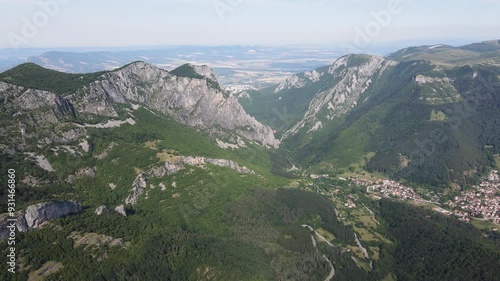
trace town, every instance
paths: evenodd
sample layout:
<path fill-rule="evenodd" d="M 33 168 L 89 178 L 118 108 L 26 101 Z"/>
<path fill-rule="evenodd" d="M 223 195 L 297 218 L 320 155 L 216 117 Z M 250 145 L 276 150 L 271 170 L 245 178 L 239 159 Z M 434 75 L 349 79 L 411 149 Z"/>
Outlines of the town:
<path fill-rule="evenodd" d="M 407 200 L 420 200 L 422 199 L 419 195 L 415 193 L 414 189 L 406 186 L 398 182 L 391 180 L 375 181 L 370 181 L 358 178 L 352 179 L 352 181 L 355 185 L 366 187 L 367 193 L 376 194 L 382 197 L 389 197 L 402 199 Z"/>
<path fill-rule="evenodd" d="M 452 208 L 454 214 L 464 221 L 470 222 L 471 217 L 480 218 L 486 220 L 490 220 L 496 224 L 500 224 L 500 179 L 498 170 L 492 170 L 488 176 L 484 178 L 480 185 L 473 186 L 471 190 L 467 190 L 462 192 L 461 196 L 457 196 L 445 203 Z"/>
<path fill-rule="evenodd" d="M 446 210 L 440 207 L 434 208 L 444 214 L 457 216 L 461 221 L 470 222 L 472 218 L 490 221 L 496 224 L 500 224 L 500 180 L 499 171 L 493 169 L 488 176 L 483 178 L 481 183 L 472 187 L 471 189 L 462 191 L 460 195 L 445 203 L 451 211 Z M 352 183 L 358 186 L 366 188 L 367 193 L 381 197 L 388 197 L 411 201 L 427 202 L 437 206 L 439 202 L 426 201 L 416 193 L 414 189 L 403 184 L 392 180 L 386 180 L 372 181 L 355 177 L 357 178 L 348 178 Z M 350 201 L 347 206 L 355 206 L 354 202 Z"/>

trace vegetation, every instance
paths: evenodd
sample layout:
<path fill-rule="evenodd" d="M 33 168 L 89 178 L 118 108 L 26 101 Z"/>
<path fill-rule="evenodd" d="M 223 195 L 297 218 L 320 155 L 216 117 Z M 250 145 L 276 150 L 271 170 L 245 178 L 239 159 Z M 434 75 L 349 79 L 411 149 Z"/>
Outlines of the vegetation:
<path fill-rule="evenodd" d="M 424 102 L 420 99 L 422 88 L 411 80 L 418 74 L 433 76 L 434 67 L 428 63 L 403 62 L 387 71 L 369 87 L 358 106 L 347 115 L 330 122 L 318 132 L 311 134 L 299 134 L 284 141 L 283 146 L 301 165 L 318 167 L 326 162 L 332 166 L 330 173 L 359 163 L 368 153 L 377 152 L 363 168 L 370 172 L 380 172 L 394 178 L 407 180 L 439 191 L 453 182 L 465 185 L 475 183 L 480 175 L 486 171 L 500 146 L 500 135 L 495 126 L 499 125 L 498 96 L 498 74 L 500 70 L 496 67 L 463 67 L 447 70 L 446 76 L 455 78 L 454 86 L 463 99 L 459 102 L 437 104 Z M 472 79 L 474 71 L 478 73 L 476 78 Z"/>
<path fill-rule="evenodd" d="M 250 99 L 240 98 L 240 102 L 247 112 L 262 122 L 269 125 L 278 131 L 278 136 L 291 125 L 300 120 L 308 108 L 309 104 L 315 95 L 323 89 L 325 89 L 333 82 L 326 77 L 317 83 L 307 83 L 304 87 L 287 89 L 274 94 L 274 87 L 257 91 L 249 91 Z M 328 67 L 317 68 L 317 72 L 327 71 Z M 297 75 L 303 78 L 304 74 Z"/>
<path fill-rule="evenodd" d="M 0 81 L 24 87 L 48 91 L 52 92 L 59 95 L 68 94 L 72 93 L 84 86 L 99 79 L 105 72 L 99 72 L 88 74 L 69 74 L 43 68 L 33 63 L 25 63 L 4 72 L 0 74 Z"/>
<path fill-rule="evenodd" d="M 472 225 L 463 223 L 453 218 L 446 217 L 428 210 L 388 200 L 382 200 L 380 206 L 381 214 L 385 221 L 388 233 L 396 242 L 395 246 L 390 246 L 387 250 L 393 254 L 393 265 L 399 280 L 497 280 L 500 273 L 500 235 L 490 232 L 486 235 Z"/>
<path fill-rule="evenodd" d="M 312 171 L 352 175 L 366 171 L 417 183 L 421 188 L 442 191 L 452 183 L 468 185 L 489 168 L 500 167 L 499 67 L 481 65 L 457 67 L 452 62 L 458 55 L 475 53 L 478 49 L 496 52 L 493 43 L 472 46 L 458 50 L 446 47 L 427 50 L 418 48 L 406 50 L 416 56 L 448 56 L 440 63 L 452 66 L 438 72 L 430 62 L 404 61 L 388 70 L 374 81 L 351 112 L 334 120 L 315 133 L 300 133 L 286 140 L 281 149 L 266 149 L 254 144 L 235 150 L 224 150 L 205 134 L 141 107 L 135 110 L 129 105 L 114 106 L 121 118 L 133 114 L 136 123 L 108 129 L 86 128 L 90 149 L 88 153 L 78 148 L 78 140 L 66 144 L 70 149 L 32 139 L 22 142 L 25 148 L 47 158 L 56 172 L 44 171 L 18 151 L 12 152 L 2 146 L 0 153 L 0 171 L 15 168 L 17 177 L 17 210 L 41 201 L 68 199 L 80 202 L 84 208 L 83 213 L 51 221 L 42 228 L 17 235 L 18 273 L 14 278 L 5 271 L 0 272 L 0 280 L 27 280 L 30 274 L 48 264 L 64 266 L 45 280 L 324 280 L 331 270 L 329 260 L 335 269 L 335 280 L 496 280 L 500 274 L 500 237 L 490 224 L 478 221 L 469 225 L 422 208 L 387 199 L 376 200 L 363 189 L 337 178 L 321 178 L 313 180 L 305 176 Z M 274 89 L 250 93 L 252 98 L 243 104 L 248 111 L 282 132 L 302 117 L 314 95 L 338 82 L 324 77 L 316 83 L 307 83 L 305 87 L 271 94 Z M 127 205 L 128 217 L 113 211 L 97 216 L 94 209 L 104 204 L 113 209 L 125 201 L 138 174 L 159 166 L 179 155 L 227 159 L 253 170 L 256 174 L 242 174 L 229 168 L 210 165 L 189 167 L 169 176 L 148 178 L 146 187 L 136 205 Z M 1 81 L 62 94 L 70 93 L 99 78 L 104 73 L 84 74 L 66 74 L 44 69 L 32 64 L 26 64 L 0 74 Z M 418 74 L 434 77 L 451 77 L 461 101 L 424 99 L 433 88 L 413 82 Z M 108 243 L 88 247 L 73 242 L 74 233 L 108 236 L 123 242 L 113 246 Z M 172 71 L 176 76 L 204 79 L 187 64 Z M 287 171 L 294 160 L 311 169 L 301 175 Z M 0 110 L 0 123 L 6 127 L 12 122 L 15 112 Z M 42 128 L 47 131 L 73 128 L 74 117 L 60 120 L 63 128 Z M 8 245 L 3 239 L 0 243 L 0 262 L 5 263 Z M 348 64 L 355 66 L 366 62 L 367 56 L 353 56 Z M 84 169 L 95 168 L 96 175 L 77 175 Z M 6 109 L 7 98 L 0 97 L 0 109 Z M 327 243 L 305 226 L 309 226 L 327 239 Z M 219 87 L 217 81 L 206 80 L 212 87 Z M 347 207 L 345 201 L 355 202 L 358 207 Z M 0 181 L 7 182 L 6 173 L 1 173 Z M 0 199 L 6 196 L 6 189 L 0 189 Z M 0 209 L 5 210 L 7 201 L 1 200 Z M 17 116 L 14 123 L 31 117 Z M 368 258 L 360 249 L 367 248 Z M 60 114 L 71 115 L 67 109 Z"/>
<path fill-rule="evenodd" d="M 184 64 L 184 65 L 178 67 L 170 72 L 172 74 L 179 77 L 184 77 L 198 79 L 206 79 L 208 84 L 214 88 L 220 90 L 218 91 L 222 91 L 222 90 L 219 83 L 218 82 L 208 78 L 196 72 L 192 65 L 188 64 Z"/>

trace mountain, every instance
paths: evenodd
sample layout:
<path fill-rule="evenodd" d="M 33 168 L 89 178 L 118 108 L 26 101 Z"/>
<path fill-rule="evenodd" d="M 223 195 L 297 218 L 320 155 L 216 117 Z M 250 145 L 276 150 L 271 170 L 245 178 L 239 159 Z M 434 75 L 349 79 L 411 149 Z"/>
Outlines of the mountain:
<path fill-rule="evenodd" d="M 24 54 L 19 61 L 33 63 L 49 69 L 70 73 L 86 73 L 112 70 L 134 61 L 144 61 L 165 69 L 172 70 L 178 66 L 187 63 L 205 64 L 211 66 L 217 74 L 220 82 L 225 85 L 241 87 L 247 86 L 256 87 L 273 84 L 291 73 L 300 72 L 332 62 L 341 49 L 337 49 L 318 47 L 310 48 L 295 46 L 291 47 L 239 46 L 174 46 L 143 49 L 114 48 L 97 50 L 76 48 L 61 50 L 40 50 Z M 2 60 L 10 68 L 16 65 L 12 61 L 11 57 L 22 54 L 10 54 L 9 58 L 3 58 L 0 49 L 0 72 L 8 68 L 2 68 Z"/>
<path fill-rule="evenodd" d="M 500 61 L 498 58 L 500 54 L 500 45 L 498 40 L 480 42 L 458 47 L 440 44 L 427 46 L 409 47 L 388 55 L 388 58 L 400 61 L 427 60 L 433 62 L 434 64 L 448 67 L 484 63 L 499 65 Z"/>
<path fill-rule="evenodd" d="M 268 127 L 264 126 L 248 115 L 221 87 L 209 67 L 185 65 L 171 73 L 138 61 L 113 71 L 89 74 L 67 74 L 45 69 L 32 64 L 22 65 L 1 74 L 0 91 L 1 103 L 0 156 L 1 170 L 13 169 L 16 177 L 15 198 L 17 204 L 12 216 L 20 220 L 15 224 L 16 246 L 19 264 L 14 264 L 19 280 L 38 277 L 60 280 L 116 279 L 167 280 L 247 280 L 252 279 L 271 280 L 278 276 L 295 276 L 299 279 L 314 280 L 328 275 L 328 264 L 314 248 L 307 232 L 297 221 L 320 214 L 333 227 L 335 221 L 341 234 L 348 230 L 331 214 L 312 208 L 297 215 L 288 205 L 288 191 L 276 189 L 289 184 L 287 180 L 271 173 L 277 141 Z M 10 237 L 9 213 L 1 213 L 0 220 L 2 238 Z M 296 249 L 285 243 L 275 242 L 286 234 L 306 247 Z M 321 196 L 315 194 L 315 200 L 329 208 L 334 207 Z M 263 208 L 254 216 L 250 216 L 256 201 Z M 11 280 L 10 272 L 2 271 L 0 279 Z M 2 188 L 0 198 L 8 198 L 8 190 Z M 7 210 L 7 200 L 1 200 L 1 210 Z M 1 246 L 8 251 L 7 240 L 0 239 Z M 1 180 L 7 182 L 6 173 L 2 173 Z M 280 267 L 271 267 L 271 260 Z M 292 198 L 303 195 L 291 194 Z"/>
<path fill-rule="evenodd" d="M 340 58 L 332 65 L 292 76 L 274 88 L 264 90 L 259 93 L 254 92 L 238 97 L 247 111 L 262 122 L 277 128 L 285 149 L 301 164 L 306 167 L 311 166 L 323 172 L 345 172 L 346 166 L 351 170 L 381 172 L 391 177 L 400 178 L 439 190 L 445 186 L 471 184 L 490 167 L 494 166 L 494 156 L 500 152 L 500 134 L 498 130 L 500 98 L 500 52 L 498 40 L 460 47 L 438 45 L 407 48 L 385 57 L 362 55 L 348 55 Z"/>
<path fill-rule="evenodd" d="M 61 73 L 28 62 L 0 74 L 0 171 L 0 181 L 9 184 L 0 190 L 0 219 L 0 262 L 16 272 L 0 271 L 0 280 L 351 280 L 496 280 L 500 267 L 500 238 L 497 230 L 499 171 L 491 171 L 477 184 L 471 180 L 490 169 L 498 149 L 498 66 L 481 60 L 474 64 L 447 66 L 426 60 L 407 61 L 368 55 L 346 55 L 333 64 L 297 74 L 272 87 L 235 94 L 225 89 L 209 66 L 185 64 L 169 71 L 138 61 L 113 70 L 84 74 Z"/>
<path fill-rule="evenodd" d="M 22 65 L 1 74 L 0 80 L 5 81 L 1 85 L 4 94 L 22 103 L 7 104 L 5 111 L 43 109 L 47 112 L 53 111 L 52 116 L 44 116 L 45 119 L 57 120 L 57 113 L 65 114 L 67 110 L 79 122 L 118 117 L 117 106 L 128 103 L 140 103 L 171 117 L 181 123 L 207 132 L 235 145 L 245 143 L 240 138 L 266 146 L 277 147 L 278 143 L 269 127 L 264 126 L 246 113 L 236 100 L 221 89 L 210 69 L 188 65 L 182 66 L 171 73 L 142 62 L 136 62 L 114 71 L 84 75 L 66 74 L 44 69 L 32 64 Z M 29 88 L 36 85 L 38 89 Z M 180 73 L 177 77 L 174 73 Z"/>

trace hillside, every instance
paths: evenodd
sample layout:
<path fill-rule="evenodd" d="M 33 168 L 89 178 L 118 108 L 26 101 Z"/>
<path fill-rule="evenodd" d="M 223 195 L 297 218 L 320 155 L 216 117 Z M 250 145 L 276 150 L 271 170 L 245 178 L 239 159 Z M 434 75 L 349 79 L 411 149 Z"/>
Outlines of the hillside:
<path fill-rule="evenodd" d="M 33 63 L 25 63 L 4 72 L 0 74 L 0 80 L 14 85 L 48 91 L 61 95 L 75 91 L 85 85 L 95 81 L 100 76 L 104 74 L 104 72 L 99 72 L 88 74 L 70 74 L 47 69 Z"/>
<path fill-rule="evenodd" d="M 484 63 L 499 65 L 500 63 L 499 57 L 500 55 L 500 45 L 498 40 L 492 40 L 458 47 L 454 47 L 440 44 L 429 46 L 409 47 L 396 52 L 389 55 L 388 58 L 400 61 L 426 60 L 443 67 L 451 67 L 469 65 Z"/>
<path fill-rule="evenodd" d="M 495 41 L 456 48 L 440 45 L 408 48 L 392 54 L 385 58 L 371 56 L 351 55 L 340 58 L 331 66 L 292 76 L 275 88 L 274 92 L 251 93 L 248 97 L 241 95 L 240 101 L 247 110 L 261 121 L 279 129 L 282 145 L 303 167 L 313 167 L 319 173 L 343 173 L 347 170 L 358 171 L 381 172 L 391 177 L 406 180 L 438 190 L 451 185 L 465 185 L 473 183 L 494 164 L 494 156 L 500 152 L 499 131 L 500 67 L 496 62 L 500 57 Z M 474 55 L 468 56 L 462 52 L 469 52 Z"/>
<path fill-rule="evenodd" d="M 283 158 L 275 148 L 251 139 L 266 133 L 267 128 L 246 115 L 244 111 L 208 79 L 217 79 L 204 67 L 193 67 L 197 77 L 171 74 L 142 63 L 134 63 L 111 72 L 83 75 L 83 82 L 72 75 L 45 70 L 29 63 L 2 74 L 0 85 L 2 111 L 1 146 L 0 153 L 2 170 L 15 169 L 17 180 L 16 193 L 18 222 L 17 245 L 20 255 L 17 278 L 24 280 L 40 274 L 50 280 L 124 279 L 159 280 L 271 280 L 291 278 L 297 280 L 318 280 L 328 275 L 332 267 L 313 246 L 310 234 L 300 225 L 305 223 L 330 230 L 340 238 L 339 243 L 354 244 L 352 231 L 335 217 L 332 204 L 322 196 L 302 191 L 287 190 L 291 180 L 273 173 L 283 171 Z M 0 232 L 2 239 L 8 236 L 6 214 L 1 214 Z M 348 272 L 359 271 L 346 253 L 343 263 L 351 268 Z M 227 119 L 225 124 L 210 116 L 212 111 Z M 72 205 L 83 206 L 67 213 L 62 206 Z M 9 272 L 3 271 L 1 280 L 10 280 Z M 197 94 L 206 97 L 196 102 L 191 101 Z M 45 77 L 44 84 L 29 77 Z M 6 199 L 7 189 L 2 189 L 0 195 Z M 0 205 L 2 210 L 8 208 L 5 200 Z M 196 123 L 193 118 L 202 118 L 203 123 Z M 231 117 L 224 116 L 224 109 L 231 113 Z M 6 174 L 2 174 L 1 181 L 7 181 Z M 62 89 L 56 80 L 66 84 Z M 0 240 L 2 246 L 6 246 L 7 240 Z M 179 88 L 179 97 L 173 90 Z M 165 108 L 164 101 L 172 103 Z M 309 196 L 307 201 L 297 200 Z"/>

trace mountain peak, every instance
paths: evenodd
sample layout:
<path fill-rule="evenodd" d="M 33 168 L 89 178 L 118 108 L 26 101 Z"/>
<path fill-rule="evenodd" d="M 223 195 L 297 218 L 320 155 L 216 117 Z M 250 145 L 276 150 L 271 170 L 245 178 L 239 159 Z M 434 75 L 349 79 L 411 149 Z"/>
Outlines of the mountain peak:
<path fill-rule="evenodd" d="M 179 77 L 184 77 L 196 79 L 207 79 L 208 82 L 217 89 L 222 90 L 222 88 L 213 70 L 209 66 L 205 65 L 195 65 L 188 63 L 178 67 L 170 72 L 172 74 Z"/>
<path fill-rule="evenodd" d="M 149 63 L 147 63 L 143 61 L 135 61 L 130 63 L 116 69 L 111 72 L 116 71 L 117 71 L 130 68 L 130 69 L 134 70 L 141 69 L 149 68 L 153 68 L 154 66 Z M 157 68 L 156 66 L 155 68 Z"/>
<path fill-rule="evenodd" d="M 181 77 L 195 78 L 200 79 L 206 78 L 214 81 L 218 81 L 214 73 L 213 69 L 206 65 L 196 65 L 188 63 L 183 65 L 182 65 L 171 71 L 171 74 Z"/>
<path fill-rule="evenodd" d="M 232 97 L 228 96 L 220 87 L 211 69 L 207 66 L 197 66 L 186 64 L 179 67 L 170 72 L 144 62 L 134 62 L 119 69 L 108 73 L 98 80 L 84 88 L 81 92 L 73 96 L 73 102 L 80 114 L 93 115 L 98 107 L 100 115 L 117 116 L 114 103 L 140 103 L 151 109 L 164 114 L 183 124 L 203 130 L 212 135 L 228 138 L 236 136 L 242 137 L 251 142 L 256 142 L 268 147 L 278 147 L 279 143 L 275 138 L 271 128 L 262 124 L 246 113 L 239 103 Z M 104 96 L 107 101 L 104 105 L 100 104 Z"/>
<path fill-rule="evenodd" d="M 206 65 L 199 65 L 187 64 L 194 69 L 194 71 L 200 75 L 204 76 L 205 78 L 213 80 L 217 80 L 216 76 L 213 70 L 213 69 Z"/>

